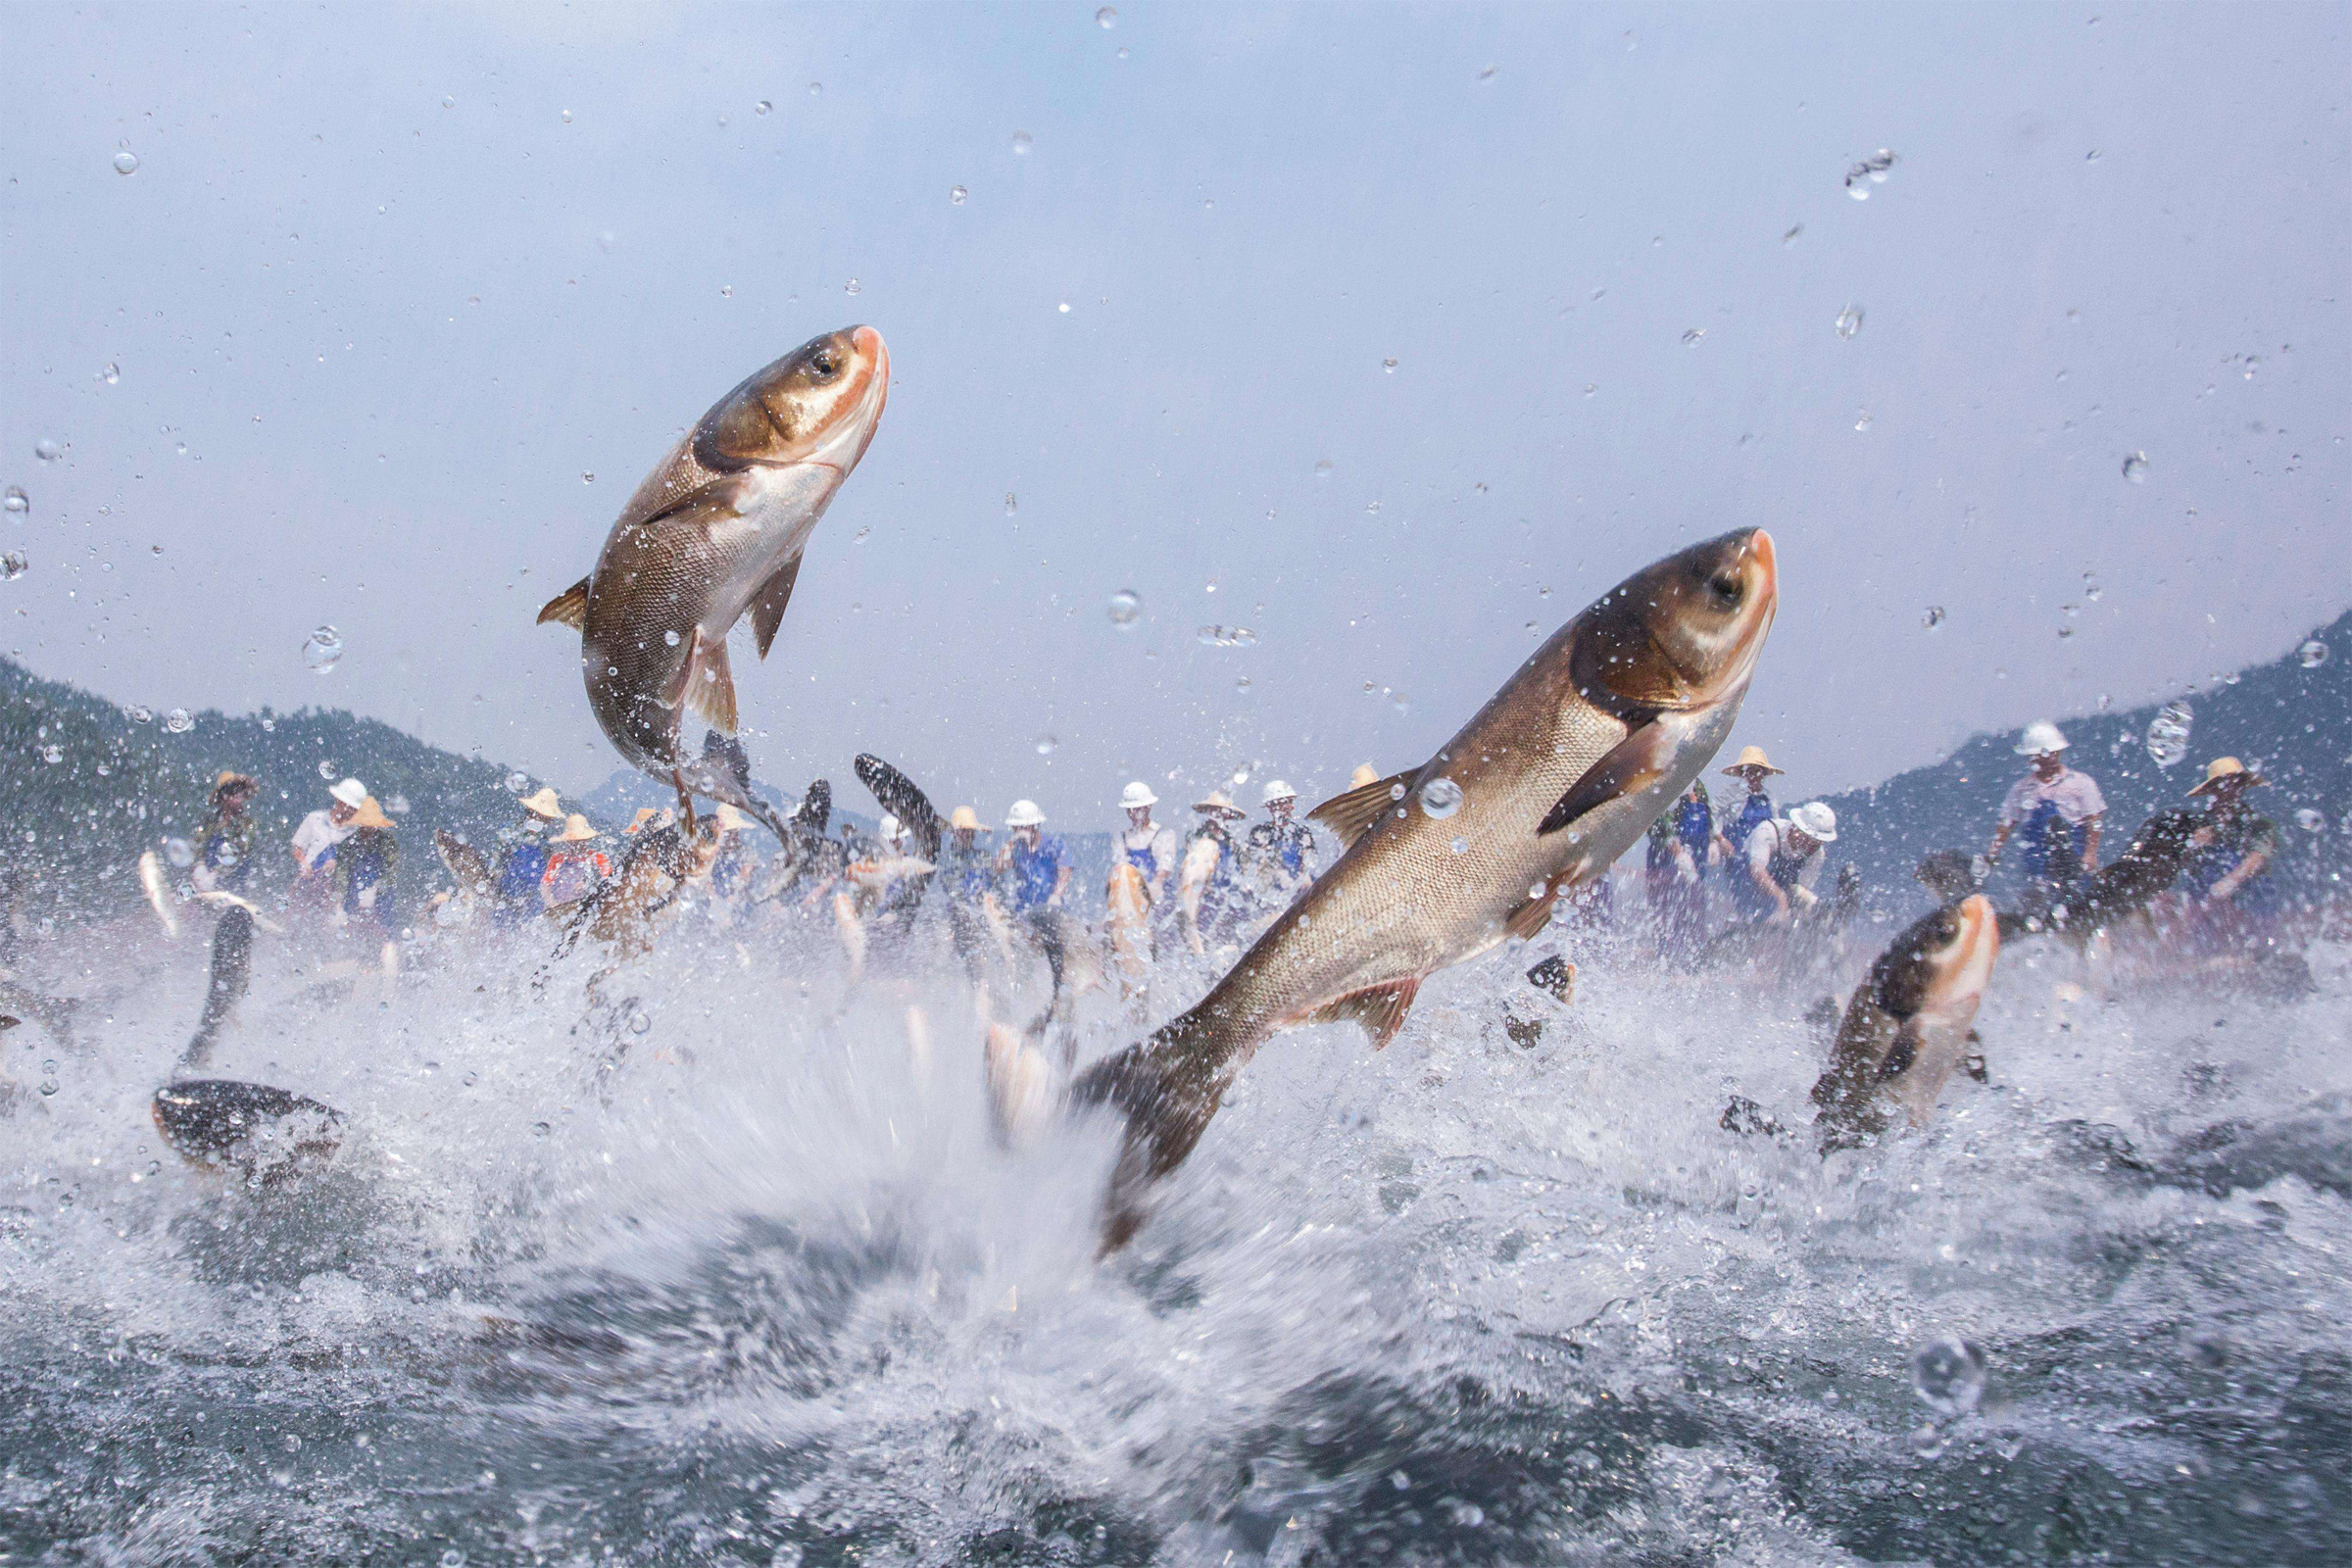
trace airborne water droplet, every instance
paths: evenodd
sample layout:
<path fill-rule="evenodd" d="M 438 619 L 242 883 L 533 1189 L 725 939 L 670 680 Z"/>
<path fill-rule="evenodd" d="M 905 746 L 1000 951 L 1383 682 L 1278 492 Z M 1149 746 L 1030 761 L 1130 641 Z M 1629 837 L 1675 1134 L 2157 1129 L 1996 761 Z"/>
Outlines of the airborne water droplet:
<path fill-rule="evenodd" d="M 2144 451 L 2135 451 L 2125 458 L 2122 465 L 2122 475 L 2132 483 L 2144 485 L 2148 466 L 2148 460 Z"/>
<path fill-rule="evenodd" d="M 1420 788 L 1419 797 L 1424 810 L 1433 818 L 1444 819 L 1452 816 L 1463 805 L 1463 793 L 1459 785 L 1449 778 L 1440 775 L 1429 780 Z"/>
<path fill-rule="evenodd" d="M 1041 756 L 1050 756 L 1057 749 L 1058 739 L 1051 733 L 1042 733 L 1035 738 L 1034 744 L 1037 754 Z"/>
<path fill-rule="evenodd" d="M 958 184 L 952 187 L 950 194 L 951 204 L 958 206 L 964 205 L 967 199 L 968 193 L 964 185 Z"/>
<path fill-rule="evenodd" d="M 1394 373 L 1398 364 L 1397 360 L 1392 356 L 1383 359 L 1383 369 L 1389 373 Z"/>
<path fill-rule="evenodd" d="M 1033 147 L 1033 137 L 1025 130 L 1016 130 L 1011 137 L 1011 150 L 1017 156 L 1027 156 Z"/>
<path fill-rule="evenodd" d="M 0 556 L 0 578 L 11 581 L 15 580 L 24 574 L 30 564 L 24 553 L 12 551 Z"/>
<path fill-rule="evenodd" d="M 27 494 L 21 486 L 11 485 L 5 491 L 4 498 L 0 498 L 0 505 L 7 513 L 21 515 L 28 513 L 29 505 Z"/>
<path fill-rule="evenodd" d="M 2316 834 L 2324 830 L 2327 824 L 2325 816 L 2317 809 L 2305 806 L 2294 812 L 2296 822 L 2308 832 Z"/>
<path fill-rule="evenodd" d="M 37 459 L 43 462 L 56 462 L 62 458 L 64 449 L 60 443 L 51 438 L 41 438 L 35 442 L 34 454 Z"/>
<path fill-rule="evenodd" d="M 1139 621 L 1142 608 L 1140 596 L 1131 589 L 1122 589 L 1113 593 L 1108 600 L 1106 612 L 1111 624 L 1120 631 L 1131 631 Z"/>
<path fill-rule="evenodd" d="M 1705 333 L 1703 328 L 1693 327 L 1687 330 L 1682 336 L 1681 342 L 1686 346 L 1695 346 L 1704 339 Z"/>
<path fill-rule="evenodd" d="M 2186 758 L 2193 726 L 2193 710 L 2185 700 L 2178 700 L 2166 705 L 2150 722 L 2145 739 L 2146 748 L 2152 760 L 2166 769 L 2177 765 Z"/>
<path fill-rule="evenodd" d="M 333 760 L 321 760 L 317 765 L 318 775 L 323 780 L 332 781 L 336 775 L 336 767 Z"/>
<path fill-rule="evenodd" d="M 1106 30 L 1113 28 L 1118 22 L 1118 12 L 1112 7 L 1106 5 L 1099 9 L 1094 16 L 1099 26 Z"/>
<path fill-rule="evenodd" d="M 119 366 L 113 362 L 109 362 L 98 373 L 98 378 L 108 385 L 115 385 L 119 383 L 120 377 Z"/>
<path fill-rule="evenodd" d="M 2332 654 L 2328 646 L 2316 638 L 2303 643 L 2297 650 L 2297 659 L 2304 668 L 2316 668 L 2328 662 Z"/>
<path fill-rule="evenodd" d="M 115 155 L 112 161 L 115 170 L 119 174 L 127 175 L 134 173 L 140 166 L 140 161 L 137 156 L 125 148 Z"/>
<path fill-rule="evenodd" d="M 1918 1396 L 1937 1412 L 1953 1415 L 1967 1414 L 1976 1408 L 1984 1393 L 1986 1377 L 1986 1359 L 1983 1350 L 1973 1343 L 1953 1337 L 1930 1341 L 1914 1350 L 1911 1363 L 1913 1387 Z"/>
<path fill-rule="evenodd" d="M 755 115 L 764 117 L 772 111 L 772 102 L 767 100 L 761 100 L 755 103 Z"/>
<path fill-rule="evenodd" d="M 304 644 L 303 655 L 307 665 L 317 674 L 325 675 L 333 669 L 343 654 L 344 645 L 335 627 L 331 625 L 321 625 L 313 632 Z"/>
<path fill-rule="evenodd" d="M 663 639 L 665 646 L 673 648 L 678 646 L 681 641 L 680 634 L 674 629 L 664 630 Z"/>
<path fill-rule="evenodd" d="M 1849 340 L 1856 336 L 1861 327 L 1864 317 L 1863 309 L 1859 305 L 1849 304 L 1840 312 L 1836 321 L 1836 330 L 1839 338 Z"/>
<path fill-rule="evenodd" d="M 1849 168 L 1845 177 L 1845 190 L 1856 202 L 1869 200 L 1871 185 L 1886 182 L 1888 172 L 1897 160 L 1896 155 L 1885 148 Z"/>
<path fill-rule="evenodd" d="M 168 710 L 164 718 L 164 728 L 171 733 L 184 733 L 193 728 L 193 717 L 183 709 L 175 707 Z"/>

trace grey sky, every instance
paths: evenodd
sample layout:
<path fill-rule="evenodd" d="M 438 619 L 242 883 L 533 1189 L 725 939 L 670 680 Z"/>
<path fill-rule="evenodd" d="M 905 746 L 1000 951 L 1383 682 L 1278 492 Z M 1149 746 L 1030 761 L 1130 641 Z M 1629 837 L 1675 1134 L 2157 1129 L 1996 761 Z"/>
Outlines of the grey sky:
<path fill-rule="evenodd" d="M 1551 628 L 1633 567 L 1695 536 L 1761 522 L 1780 539 L 1785 602 L 1743 726 L 1811 790 L 1860 782 L 1929 758 L 1973 729 L 2160 691 L 2278 651 L 2345 604 L 2351 58 L 2344 6 L 1769 9 L 1257 9 L 1124 3 L 1106 31 L 1090 4 L 872 10 L 17 6 L 8 13 L 0 478 L 32 498 L 2 529 L 32 569 L 0 589 L 12 646 L 37 670 L 155 707 L 343 705 L 583 788 L 615 765 L 584 707 L 573 638 L 531 624 L 538 604 L 584 572 L 614 512 L 682 427 L 746 372 L 822 329 L 867 320 L 890 341 L 897 380 L 879 436 L 819 530 L 774 656 L 735 661 L 760 770 L 789 788 L 869 747 L 992 816 L 1025 793 L 1069 826 L 1107 825 L 1126 776 L 1193 789 L 1252 759 L 1313 793 L 1427 756 Z M 1900 159 L 1864 203 L 1841 188 L 1847 167 L 1884 146 Z M 299 650 L 322 620 L 347 638 L 341 668 L 313 677 Z M 1145 623 L 1120 634 L 1103 606 L 1123 586 L 1144 596 Z M 1253 648 L 1201 647 L 1204 623 L 1251 627 Z"/>

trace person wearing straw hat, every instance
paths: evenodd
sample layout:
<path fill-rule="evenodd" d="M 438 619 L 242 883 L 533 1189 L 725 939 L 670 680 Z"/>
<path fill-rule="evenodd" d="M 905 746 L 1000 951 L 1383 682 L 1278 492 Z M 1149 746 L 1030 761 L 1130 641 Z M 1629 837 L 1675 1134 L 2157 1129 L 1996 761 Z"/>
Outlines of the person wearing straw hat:
<path fill-rule="evenodd" d="M 334 920 L 356 936 L 378 942 L 387 942 L 396 924 L 395 878 L 399 856 L 395 826 L 372 795 L 364 794 L 348 820 L 349 833 L 329 851 L 330 907 Z"/>
<path fill-rule="evenodd" d="M 541 902 L 546 908 L 571 904 L 591 893 L 612 873 L 610 858 L 601 849 L 591 848 L 601 836 L 583 813 L 573 812 L 566 816 L 563 829 L 551 838 L 547 864 L 541 878 Z"/>
<path fill-rule="evenodd" d="M 1231 835 L 1230 822 L 1245 819 L 1247 813 L 1235 807 L 1225 792 L 1214 790 L 1192 806 L 1200 818 L 1187 838 L 1181 875 L 1179 904 L 1203 941 L 1215 941 L 1229 935 L 1244 914 L 1238 895 L 1238 850 Z"/>
<path fill-rule="evenodd" d="M 552 851 L 542 836 L 551 825 L 562 822 L 564 816 L 555 788 L 546 786 L 518 800 L 523 820 L 505 835 L 510 844 L 495 891 L 494 924 L 510 929 L 537 916 L 544 906 L 540 891 Z"/>
<path fill-rule="evenodd" d="M 2019 910 L 2028 917 L 2040 918 L 2062 902 L 2067 887 L 2096 870 L 2105 804 L 2098 786 L 2090 776 L 2067 765 L 2064 756 L 2070 744 L 2054 722 L 2038 719 L 2025 727 L 2013 751 L 2032 760 L 2031 770 L 2014 784 L 2001 805 L 1994 835 L 1985 856 L 1988 864 L 1997 863 L 2013 835 L 2022 844 L 2017 863 L 2027 880 Z"/>
<path fill-rule="evenodd" d="M 1305 825 L 1294 819 L 1297 792 L 1283 779 L 1268 780 L 1261 792 L 1261 802 L 1269 819 L 1250 827 L 1247 843 L 1261 879 L 1277 903 L 1288 904 L 1313 880 L 1316 852 L 1312 835 Z"/>
<path fill-rule="evenodd" d="M 2188 793 L 2207 802 L 2206 814 L 2190 840 L 2194 847 L 2182 866 L 2181 879 L 2193 902 L 2198 938 L 2211 947 L 2265 947 L 2276 942 L 2279 900 L 2272 867 L 2280 846 L 2277 825 L 2251 808 L 2247 795 L 2268 782 L 2258 771 L 2228 755 L 2210 762 L 2203 780 Z"/>
<path fill-rule="evenodd" d="M 1838 838 L 1837 814 L 1826 803 L 1812 802 L 1792 808 L 1786 818 L 1774 818 L 1756 826 L 1741 851 L 1746 880 L 1742 901 L 1751 919 L 1770 923 L 1787 923 L 1798 912 L 1812 908 L 1819 901 L 1814 890 L 1824 863 L 1826 847 Z"/>
<path fill-rule="evenodd" d="M 241 892 L 249 881 L 255 860 L 257 826 L 247 808 L 260 788 L 253 776 L 224 769 L 219 773 L 209 800 L 209 814 L 197 840 L 197 854 L 190 879 L 200 892 L 221 891 Z"/>
<path fill-rule="evenodd" d="M 1142 877 L 1149 900 L 1154 907 L 1163 906 L 1167 887 L 1176 870 L 1180 853 L 1179 839 L 1173 827 L 1153 821 L 1152 808 L 1159 799 L 1144 780 L 1130 781 L 1122 791 L 1119 803 L 1127 817 L 1127 826 L 1114 835 L 1114 855 L 1135 868 Z"/>
<path fill-rule="evenodd" d="M 963 804 L 953 808 L 941 846 L 939 883 L 952 904 L 974 906 L 989 890 L 993 881 L 993 858 L 977 840 L 992 831 L 983 826 L 974 808 Z"/>
<path fill-rule="evenodd" d="M 1755 828 L 1779 814 L 1765 782 L 1768 778 L 1783 775 L 1784 771 L 1771 763 L 1762 748 L 1750 744 L 1742 749 L 1735 762 L 1719 770 L 1724 774 L 1742 780 L 1746 793 L 1738 807 L 1718 812 L 1722 847 L 1720 853 L 1725 875 L 1739 881 L 1745 880 L 1745 869 L 1739 857 Z"/>

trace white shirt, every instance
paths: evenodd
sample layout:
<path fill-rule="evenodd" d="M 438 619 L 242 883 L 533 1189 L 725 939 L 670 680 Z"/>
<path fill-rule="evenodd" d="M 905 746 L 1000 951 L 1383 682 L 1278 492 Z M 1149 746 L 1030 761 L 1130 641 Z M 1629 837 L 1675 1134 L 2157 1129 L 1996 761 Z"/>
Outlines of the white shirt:
<path fill-rule="evenodd" d="M 314 868 L 324 852 L 348 839 L 357 829 L 352 825 L 334 823 L 328 808 L 321 808 L 309 813 L 299 824 L 292 837 L 292 845 L 299 855 L 305 871 Z"/>
<path fill-rule="evenodd" d="M 1784 835 L 1794 830 L 1786 818 L 1776 818 L 1758 824 L 1748 837 L 1744 850 L 1746 861 L 1751 870 L 1769 875 L 1770 861 L 1783 850 Z M 1796 878 L 1796 885 L 1810 891 L 1816 883 L 1825 859 L 1824 847 L 1817 843 L 1800 863 Z"/>
<path fill-rule="evenodd" d="M 2078 825 L 2104 812 L 2105 807 L 2100 790 L 2090 775 L 2064 767 L 2055 778 L 2045 781 L 2032 771 L 2015 783 L 2005 798 L 1999 815 L 1999 822 L 2014 825 L 2032 814 L 2040 802 L 2049 801 L 2068 824 Z"/>

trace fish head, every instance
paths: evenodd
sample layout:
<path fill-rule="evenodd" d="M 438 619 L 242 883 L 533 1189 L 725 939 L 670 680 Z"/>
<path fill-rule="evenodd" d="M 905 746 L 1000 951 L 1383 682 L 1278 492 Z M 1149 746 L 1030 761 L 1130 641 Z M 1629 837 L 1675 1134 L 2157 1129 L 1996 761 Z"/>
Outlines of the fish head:
<path fill-rule="evenodd" d="M 817 337 L 751 375 L 711 408 L 692 433 L 695 460 L 714 473 L 736 472 L 754 466 L 781 467 L 807 464 L 831 467 L 844 477 L 857 465 L 870 442 L 887 399 L 890 360 L 880 333 L 860 324 Z"/>
<path fill-rule="evenodd" d="M 1578 691 L 1606 709 L 1696 712 L 1743 694 L 1777 609 L 1777 566 L 1772 537 L 1761 528 L 1740 529 L 1684 549 L 1636 573 L 1578 618 L 1572 669 Z"/>
<path fill-rule="evenodd" d="M 1999 944 L 1997 918 L 1988 899 L 1977 893 L 1924 916 L 1892 944 L 1874 968 L 1873 983 L 1879 1004 L 1894 1017 L 1906 1018 L 1922 1013 L 1950 1018 L 1973 1017 L 1989 980 Z"/>

